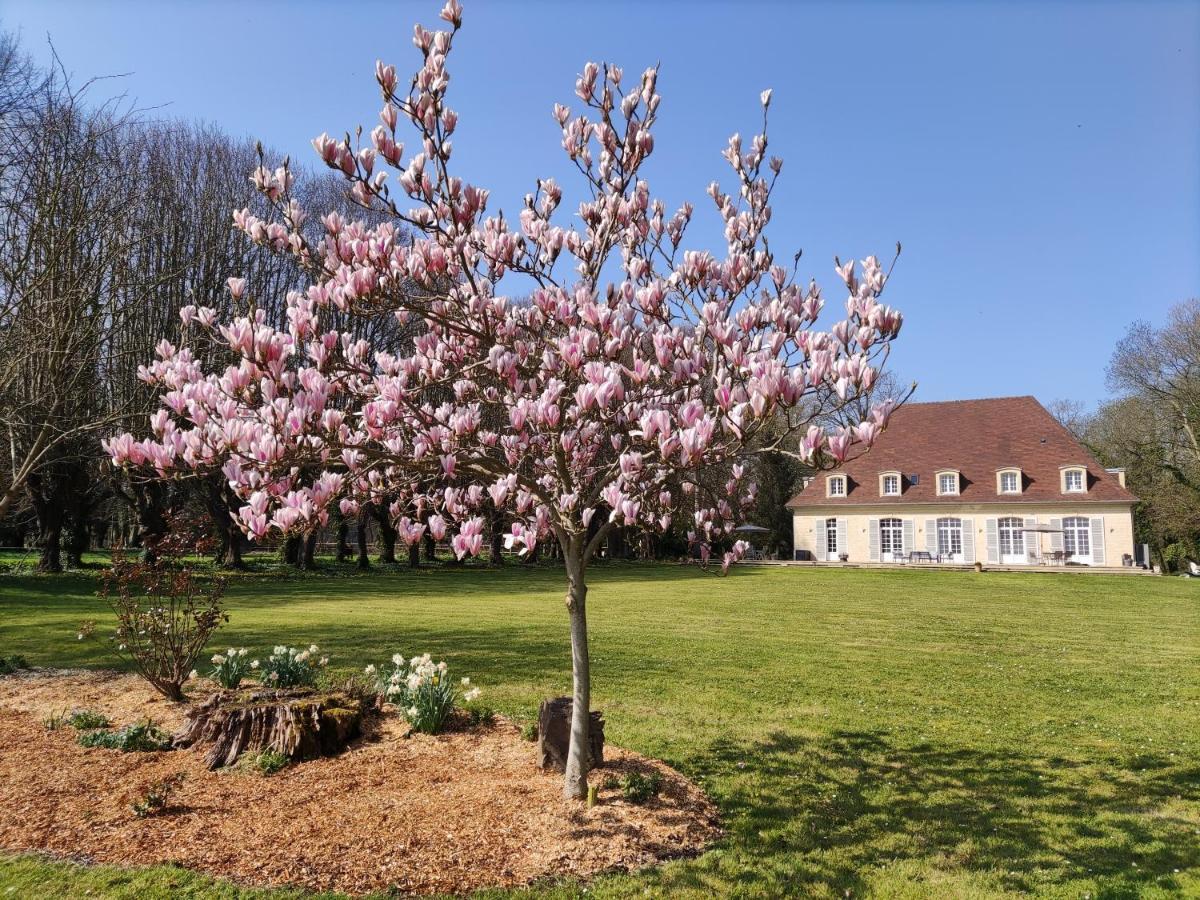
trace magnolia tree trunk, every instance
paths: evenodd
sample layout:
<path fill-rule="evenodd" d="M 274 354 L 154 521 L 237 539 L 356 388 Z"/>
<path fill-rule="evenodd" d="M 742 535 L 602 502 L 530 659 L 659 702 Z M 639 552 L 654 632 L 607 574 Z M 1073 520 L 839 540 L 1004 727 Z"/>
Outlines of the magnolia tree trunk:
<path fill-rule="evenodd" d="M 565 548 L 566 566 L 569 584 L 566 601 L 570 622 L 573 682 L 571 731 L 564 780 L 564 796 L 569 799 L 585 799 L 587 795 L 587 780 L 590 764 L 589 751 L 590 703 L 590 672 L 586 612 L 586 598 L 587 590 L 585 578 L 586 561 L 584 557 L 583 536 L 575 536 Z"/>

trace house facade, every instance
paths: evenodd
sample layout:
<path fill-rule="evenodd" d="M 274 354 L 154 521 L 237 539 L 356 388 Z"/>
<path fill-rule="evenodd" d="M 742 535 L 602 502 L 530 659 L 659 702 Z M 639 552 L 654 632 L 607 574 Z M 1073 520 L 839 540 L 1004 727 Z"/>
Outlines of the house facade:
<path fill-rule="evenodd" d="M 1137 499 L 1126 489 L 1123 470 L 1107 470 L 1032 396 L 930 403 L 908 403 L 896 411 L 871 451 L 832 471 L 816 474 L 788 504 L 793 516 L 796 559 L 879 563 L 929 561 L 953 564 L 1121 566 L 1134 558 L 1132 509 Z"/>

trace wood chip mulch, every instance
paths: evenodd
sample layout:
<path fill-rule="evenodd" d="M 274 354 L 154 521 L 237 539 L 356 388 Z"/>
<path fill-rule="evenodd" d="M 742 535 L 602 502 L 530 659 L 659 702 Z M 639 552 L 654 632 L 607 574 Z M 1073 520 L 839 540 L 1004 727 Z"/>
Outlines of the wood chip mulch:
<path fill-rule="evenodd" d="M 561 799 L 561 776 L 540 771 L 535 764 L 536 749 L 509 723 L 439 736 L 409 735 L 402 719 L 385 715 L 374 733 L 337 757 L 294 765 L 269 778 L 253 772 L 207 772 L 200 750 L 141 753 L 79 747 L 73 727 L 48 730 L 42 720 L 53 712 L 83 708 L 105 713 L 118 725 L 150 717 L 170 731 L 183 722 L 183 707 L 162 700 L 130 674 L 39 670 L 0 679 L 0 849 L 32 851 L 121 865 L 172 863 L 245 884 L 302 887 L 355 894 L 389 890 L 414 893 L 461 892 L 492 886 L 515 886 L 548 876 L 588 877 L 607 870 L 640 868 L 669 857 L 695 855 L 720 834 L 714 806 L 693 783 L 663 764 L 611 746 L 606 749 L 606 767 L 592 775 L 594 783 L 632 771 L 660 771 L 665 781 L 660 797 L 642 807 L 623 802 L 618 791 L 601 790 L 601 803 L 592 809 Z M 180 771 L 186 775 L 167 810 L 153 818 L 137 819 L 131 807 L 150 784 Z"/>

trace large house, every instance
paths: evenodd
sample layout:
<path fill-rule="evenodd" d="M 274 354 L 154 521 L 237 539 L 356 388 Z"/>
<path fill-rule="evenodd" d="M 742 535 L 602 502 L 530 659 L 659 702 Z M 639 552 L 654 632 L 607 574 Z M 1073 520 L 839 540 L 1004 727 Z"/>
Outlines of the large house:
<path fill-rule="evenodd" d="M 788 505 L 794 515 L 794 542 L 796 559 L 879 563 L 925 561 L 970 565 L 977 561 L 996 565 L 1077 564 L 1114 567 L 1131 562 L 1134 554 L 1132 508 L 1137 499 L 1125 488 L 1124 470 L 1106 470 L 1034 397 L 1024 397 L 907 404 L 897 410 L 870 452 L 810 479 Z"/>

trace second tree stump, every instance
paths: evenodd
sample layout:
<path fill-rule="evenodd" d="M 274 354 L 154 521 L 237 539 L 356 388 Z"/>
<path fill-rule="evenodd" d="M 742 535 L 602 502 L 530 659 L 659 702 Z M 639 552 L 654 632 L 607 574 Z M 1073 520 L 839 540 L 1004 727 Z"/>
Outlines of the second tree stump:
<path fill-rule="evenodd" d="M 571 697 L 559 697 L 543 701 L 539 709 L 538 726 L 538 765 L 544 769 L 553 769 L 559 772 L 565 772 L 570 737 L 573 703 Z M 603 766 L 604 722 L 600 712 L 593 710 L 590 714 L 589 743 L 590 769 Z"/>

